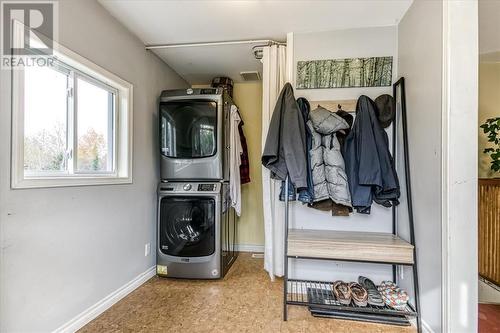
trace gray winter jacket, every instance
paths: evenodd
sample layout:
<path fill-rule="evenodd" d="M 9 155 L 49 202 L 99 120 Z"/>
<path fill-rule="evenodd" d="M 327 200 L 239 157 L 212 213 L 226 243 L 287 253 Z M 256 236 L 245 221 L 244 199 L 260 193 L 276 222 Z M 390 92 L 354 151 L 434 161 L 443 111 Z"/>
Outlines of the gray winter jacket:
<path fill-rule="evenodd" d="M 318 108 L 310 112 L 307 126 L 311 129 L 313 140 L 310 152 L 314 189 L 314 203 L 328 198 L 339 204 L 351 207 L 351 201 L 343 157 L 342 156 L 339 142 L 335 134 L 337 131 L 350 128 L 348 124 L 342 117 L 318 105 Z"/>
<path fill-rule="evenodd" d="M 272 177 L 281 180 L 285 180 L 288 174 L 293 185 L 297 188 L 307 188 L 307 166 L 306 143 L 306 137 L 304 120 L 293 93 L 293 89 L 290 83 L 286 83 L 281 92 L 278 98 L 269 127 L 262 157 L 262 164 L 272 172 Z"/>

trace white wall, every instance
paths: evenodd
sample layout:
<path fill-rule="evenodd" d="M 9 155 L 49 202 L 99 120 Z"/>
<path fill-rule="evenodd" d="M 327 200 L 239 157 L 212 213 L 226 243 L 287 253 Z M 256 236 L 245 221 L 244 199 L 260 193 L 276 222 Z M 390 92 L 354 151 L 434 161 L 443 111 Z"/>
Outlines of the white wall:
<path fill-rule="evenodd" d="M 407 116 L 414 218 L 419 276 L 419 285 L 423 320 L 436 332 L 441 332 L 441 231 L 441 165 L 442 149 L 441 145 L 442 73 L 442 1 L 414 1 L 412 5 L 398 26 L 398 74 L 405 77 L 407 105 Z M 401 283 L 406 286 L 411 283 L 410 274 L 405 269 L 405 280 Z M 402 214 L 401 219 L 406 217 Z"/>
<path fill-rule="evenodd" d="M 59 2 L 60 32 L 60 43 L 128 81 L 134 85 L 134 147 L 133 184 L 125 185 L 23 190 L 9 190 L 10 122 L 10 72 L 1 70 L 0 91 L 0 211 L 1 233 L 1 321 L 0 332 L 47 332 L 55 329 L 154 265 L 155 231 L 155 194 L 158 176 L 157 143 L 157 99 L 162 89 L 187 87 L 186 83 L 157 57 L 144 49 L 143 44 L 94 1 L 65 0 Z M 144 257 L 144 244 L 151 241 L 152 255 Z"/>
<path fill-rule="evenodd" d="M 478 328 L 478 290 L 477 286 L 478 276 L 478 203 L 477 196 L 478 182 L 477 178 L 478 116 L 478 65 L 479 59 L 478 38 L 478 1 L 452 1 L 443 3 L 443 33 L 445 37 L 443 64 L 444 69 L 443 92 L 443 215 L 443 302 L 443 331 L 457 333 L 475 332 Z"/>
<path fill-rule="evenodd" d="M 316 33 L 294 33 L 294 77 L 296 73 L 297 61 L 343 58 L 381 56 L 393 56 L 393 79 L 396 79 L 397 67 L 397 33 L 396 27 L 379 27 L 333 31 Z M 291 211 L 291 227 L 297 228 L 386 232 L 392 232 L 392 217 L 391 210 L 380 206 L 374 203 L 371 215 L 353 214 L 348 217 L 332 217 L 330 212 L 323 212 L 304 206 L 298 202 L 294 202 Z M 316 261 L 292 261 L 291 270 L 292 274 L 304 278 L 334 280 L 339 279 L 356 280 L 361 273 L 367 274 L 377 283 L 385 279 L 392 279 L 391 265 L 362 264 Z M 392 94 L 392 86 L 382 87 L 320 89 L 295 90 L 296 97 L 305 97 L 310 101 L 356 99 L 363 93 L 373 99 L 382 94 Z M 318 105 L 310 105 L 313 110 Z"/>

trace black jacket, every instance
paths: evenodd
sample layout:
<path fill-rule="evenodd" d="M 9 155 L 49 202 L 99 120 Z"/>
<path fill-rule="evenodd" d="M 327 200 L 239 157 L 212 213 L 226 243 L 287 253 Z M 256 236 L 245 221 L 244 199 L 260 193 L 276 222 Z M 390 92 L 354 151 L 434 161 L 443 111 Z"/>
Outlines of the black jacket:
<path fill-rule="evenodd" d="M 307 125 L 305 126 L 306 148 L 307 175 L 307 192 L 308 194 L 307 199 L 310 201 L 307 203 L 313 203 L 314 189 L 311 164 L 310 150 L 312 149 L 312 134 L 309 127 Z M 307 122 L 309 119 L 310 105 L 307 99 L 303 97 L 297 98 L 297 103 L 302 114 L 304 124 L 307 124 Z"/>
<path fill-rule="evenodd" d="M 307 165 L 305 124 L 300 110 L 293 93 L 293 89 L 290 83 L 286 83 L 281 92 L 276 104 L 269 127 L 262 157 L 262 164 L 272 172 L 272 177 L 276 179 L 284 180 L 288 174 L 293 185 L 297 188 L 307 188 Z"/>
<path fill-rule="evenodd" d="M 352 205 L 361 213 L 370 214 L 372 200 L 386 207 L 399 204 L 400 189 L 398 179 L 393 160 L 388 148 L 388 138 L 386 132 L 379 124 L 375 112 L 375 103 L 368 97 L 363 95 L 358 100 L 356 108 L 356 117 L 351 131 L 345 140 L 344 151 L 344 156 L 351 195 Z"/>

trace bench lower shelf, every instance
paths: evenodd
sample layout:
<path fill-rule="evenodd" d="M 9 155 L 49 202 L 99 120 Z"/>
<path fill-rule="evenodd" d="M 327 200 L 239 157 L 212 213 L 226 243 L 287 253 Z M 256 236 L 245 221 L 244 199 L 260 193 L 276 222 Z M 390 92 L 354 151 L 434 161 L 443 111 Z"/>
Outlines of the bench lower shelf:
<path fill-rule="evenodd" d="M 291 305 L 297 305 L 336 310 L 341 311 L 363 313 L 392 316 L 403 316 L 414 317 L 418 315 L 409 303 L 404 310 L 400 310 L 394 309 L 388 306 L 378 306 L 368 305 L 364 307 L 355 305 L 352 301 L 350 305 L 340 304 L 336 299 L 333 293 L 333 283 L 316 281 L 289 279 L 287 282 L 287 287 L 286 304 Z"/>

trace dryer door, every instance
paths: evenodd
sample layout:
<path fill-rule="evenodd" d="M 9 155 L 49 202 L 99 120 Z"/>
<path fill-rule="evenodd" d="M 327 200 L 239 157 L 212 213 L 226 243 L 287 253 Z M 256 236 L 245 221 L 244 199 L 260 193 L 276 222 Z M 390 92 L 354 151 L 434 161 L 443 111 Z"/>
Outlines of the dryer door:
<path fill-rule="evenodd" d="M 166 255 L 182 257 L 199 257 L 212 255 L 215 251 L 216 237 L 215 213 L 216 203 L 214 198 L 205 196 L 167 196 L 160 199 L 160 208 L 159 247 L 162 253 Z"/>
<path fill-rule="evenodd" d="M 214 101 L 192 100 L 186 101 L 176 101 L 160 103 L 161 119 L 161 151 L 163 155 L 170 158 L 183 159 L 207 158 L 215 155 L 217 151 L 217 103 Z"/>

